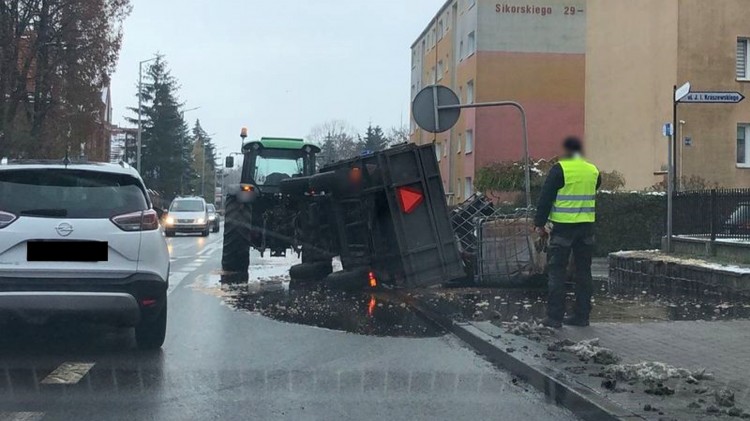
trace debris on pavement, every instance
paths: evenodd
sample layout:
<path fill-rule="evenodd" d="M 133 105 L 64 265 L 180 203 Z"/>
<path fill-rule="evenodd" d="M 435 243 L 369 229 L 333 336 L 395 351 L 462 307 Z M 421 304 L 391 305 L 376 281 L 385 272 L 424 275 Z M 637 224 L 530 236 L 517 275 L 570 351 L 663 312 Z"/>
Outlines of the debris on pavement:
<path fill-rule="evenodd" d="M 528 337 L 528 338 L 533 339 L 550 336 L 554 336 L 554 330 L 534 321 L 527 322 L 515 321 L 510 322 L 505 322 L 501 325 L 506 328 L 506 332 L 511 334 Z"/>
<path fill-rule="evenodd" d="M 585 340 L 573 344 L 561 347 L 562 351 L 573 353 L 582 361 L 588 361 L 592 360 L 598 364 L 607 365 L 618 364 L 622 359 L 610 349 L 599 346 L 599 339 L 597 338 Z"/>
<path fill-rule="evenodd" d="M 714 398 L 717 405 L 724 407 L 731 407 L 735 405 L 735 393 L 728 389 L 722 389 L 714 391 Z"/>
<path fill-rule="evenodd" d="M 698 379 L 708 379 L 710 375 L 704 369 L 696 371 L 692 371 L 687 369 L 674 367 L 664 363 L 658 362 L 643 362 L 636 364 L 610 365 L 603 368 L 603 374 L 612 376 L 625 381 L 638 380 L 648 383 L 655 383 L 664 382 L 670 379 L 680 378 L 685 379 L 689 378 Z"/>

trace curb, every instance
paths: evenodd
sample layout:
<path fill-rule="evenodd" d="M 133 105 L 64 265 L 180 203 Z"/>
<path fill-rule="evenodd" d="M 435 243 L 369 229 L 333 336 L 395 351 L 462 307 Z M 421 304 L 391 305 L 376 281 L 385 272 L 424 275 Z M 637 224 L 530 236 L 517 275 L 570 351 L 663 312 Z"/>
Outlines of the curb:
<path fill-rule="evenodd" d="M 625 421 L 638 420 L 644 420 L 643 417 L 627 410 L 596 393 L 589 388 L 569 380 L 563 372 L 547 367 L 532 365 L 515 356 L 498 345 L 493 344 L 493 337 L 469 323 L 458 323 L 445 316 L 429 310 L 426 305 L 418 299 L 406 296 L 404 301 L 413 308 L 417 313 L 456 336 L 497 367 L 508 371 L 536 388 L 556 403 L 568 409 L 575 415 L 585 420 L 597 421 L 604 420 L 610 421 L 621 420 Z"/>

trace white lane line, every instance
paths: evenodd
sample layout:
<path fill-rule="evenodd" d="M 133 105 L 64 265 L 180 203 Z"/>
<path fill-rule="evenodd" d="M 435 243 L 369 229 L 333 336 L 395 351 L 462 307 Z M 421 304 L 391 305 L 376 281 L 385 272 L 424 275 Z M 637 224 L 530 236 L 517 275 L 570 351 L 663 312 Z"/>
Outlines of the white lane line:
<path fill-rule="evenodd" d="M 42 412 L 0 412 L 0 421 L 37 421 L 41 420 L 46 415 Z"/>
<path fill-rule="evenodd" d="M 187 272 L 174 272 L 170 274 L 169 283 L 169 287 L 167 293 L 168 295 L 171 294 L 184 279 L 188 274 Z"/>
<path fill-rule="evenodd" d="M 57 368 L 41 381 L 41 384 L 76 384 L 84 377 L 95 364 L 96 363 L 85 363 L 65 362 Z"/>

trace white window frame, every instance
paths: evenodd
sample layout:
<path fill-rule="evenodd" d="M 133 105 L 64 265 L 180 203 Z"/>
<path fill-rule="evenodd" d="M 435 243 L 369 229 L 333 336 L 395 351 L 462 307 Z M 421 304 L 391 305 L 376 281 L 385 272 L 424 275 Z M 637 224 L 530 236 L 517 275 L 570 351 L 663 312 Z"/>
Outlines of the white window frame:
<path fill-rule="evenodd" d="M 472 177 L 465 177 L 464 182 L 464 193 L 467 199 L 468 198 L 474 194 L 474 190 L 473 181 Z"/>
<path fill-rule="evenodd" d="M 744 57 L 745 74 L 743 75 L 738 74 L 737 69 L 735 69 L 736 73 L 736 80 L 741 81 L 750 81 L 750 38 L 744 37 L 739 37 L 737 40 L 737 49 L 739 51 L 740 43 L 744 43 L 744 49 L 745 59 Z M 739 57 L 736 57 L 736 64 L 738 60 L 739 62 Z"/>
<path fill-rule="evenodd" d="M 467 35 L 467 58 L 470 57 L 475 54 L 477 48 L 476 41 L 476 33 L 477 32 L 473 31 Z"/>
<path fill-rule="evenodd" d="M 440 162 L 442 158 L 442 145 L 440 142 L 436 142 L 434 145 L 436 157 L 438 162 Z"/>
<path fill-rule="evenodd" d="M 456 143 L 457 147 L 456 145 L 457 151 L 456 149 L 456 154 L 461 154 L 462 150 L 462 144 L 461 133 L 458 133 L 458 140 Z"/>
<path fill-rule="evenodd" d="M 473 153 L 474 147 L 474 130 L 470 129 L 466 131 L 464 153 L 468 155 L 469 154 Z"/>
<path fill-rule="evenodd" d="M 467 82 L 466 87 L 467 87 L 466 92 L 466 104 L 473 104 L 475 100 L 475 87 L 474 80 L 471 80 Z"/>
<path fill-rule="evenodd" d="M 437 68 L 437 81 L 438 81 L 442 80 L 445 72 L 445 68 L 443 60 L 442 59 L 438 61 Z"/>
<path fill-rule="evenodd" d="M 744 141 L 745 145 L 744 150 L 744 162 L 738 162 L 740 157 L 738 153 L 739 151 L 736 152 L 736 166 L 739 168 L 750 168 L 750 123 L 738 123 L 737 128 L 738 136 L 740 130 L 744 128 Z M 737 144 L 740 142 L 739 136 L 736 140 Z"/>

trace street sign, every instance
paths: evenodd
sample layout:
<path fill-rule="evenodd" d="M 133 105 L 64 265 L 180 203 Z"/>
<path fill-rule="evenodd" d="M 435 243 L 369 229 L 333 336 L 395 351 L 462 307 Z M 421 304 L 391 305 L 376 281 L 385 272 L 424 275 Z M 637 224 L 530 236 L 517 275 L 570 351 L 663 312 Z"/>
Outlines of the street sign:
<path fill-rule="evenodd" d="M 675 91 L 675 100 L 676 102 L 680 102 L 684 97 L 690 93 L 691 85 L 689 81 Z"/>
<path fill-rule="evenodd" d="M 417 94 L 412 104 L 412 115 L 417 125 L 424 130 L 431 133 L 441 133 L 451 129 L 458 121 L 460 114 L 460 108 L 440 108 L 460 105 L 460 101 L 457 95 L 450 88 L 439 85 L 432 85 L 426 87 Z"/>
<path fill-rule="evenodd" d="M 664 137 L 671 137 L 673 134 L 673 127 L 671 123 L 665 123 L 662 129 L 662 133 Z"/>
<path fill-rule="evenodd" d="M 690 92 L 678 102 L 685 103 L 702 103 L 725 104 L 735 104 L 744 100 L 745 98 L 740 92 L 705 91 L 701 92 Z"/>

